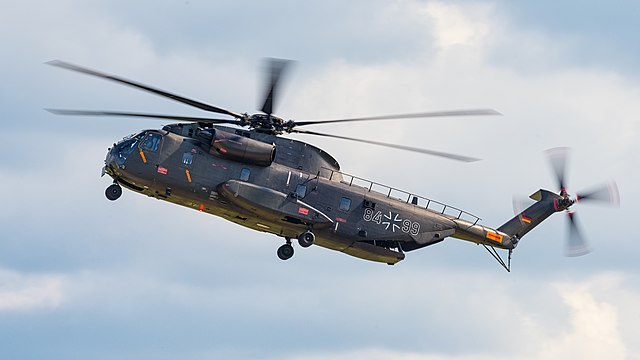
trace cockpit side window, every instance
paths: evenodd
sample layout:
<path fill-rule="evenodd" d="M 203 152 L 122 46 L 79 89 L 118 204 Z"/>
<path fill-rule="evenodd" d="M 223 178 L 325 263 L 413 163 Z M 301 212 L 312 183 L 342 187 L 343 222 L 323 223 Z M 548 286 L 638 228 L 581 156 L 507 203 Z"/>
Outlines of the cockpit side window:
<path fill-rule="evenodd" d="M 149 133 L 143 140 L 141 145 L 142 149 L 154 152 L 158 150 L 162 137 L 160 134 L 154 133 Z"/>

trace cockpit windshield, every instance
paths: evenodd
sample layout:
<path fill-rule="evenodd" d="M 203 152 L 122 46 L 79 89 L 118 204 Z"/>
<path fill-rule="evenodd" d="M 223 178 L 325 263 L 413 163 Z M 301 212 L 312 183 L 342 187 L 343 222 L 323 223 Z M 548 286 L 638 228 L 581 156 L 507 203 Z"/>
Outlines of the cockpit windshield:
<path fill-rule="evenodd" d="M 133 133 L 124 137 L 123 140 L 124 141 L 135 138 L 135 139 L 139 140 L 142 138 L 143 138 L 146 133 L 146 131 L 144 131 L 137 133 Z"/>
<path fill-rule="evenodd" d="M 162 137 L 162 135 L 153 132 L 149 132 L 144 139 L 141 144 L 142 149 L 154 152 L 158 150 Z"/>
<path fill-rule="evenodd" d="M 138 144 L 139 141 L 145 136 L 146 132 L 139 132 L 141 133 L 129 135 L 125 137 L 119 142 L 114 146 L 113 152 L 115 155 L 118 165 L 122 166 L 127 158 Z"/>

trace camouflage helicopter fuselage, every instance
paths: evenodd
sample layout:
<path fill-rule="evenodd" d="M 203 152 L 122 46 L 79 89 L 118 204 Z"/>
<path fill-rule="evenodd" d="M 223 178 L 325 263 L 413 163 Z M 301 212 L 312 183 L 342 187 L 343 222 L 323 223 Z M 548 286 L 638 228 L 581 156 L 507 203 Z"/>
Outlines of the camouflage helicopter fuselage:
<path fill-rule="evenodd" d="M 310 240 L 313 244 L 369 260 L 393 264 L 405 259 L 404 253 L 437 243 L 449 236 L 504 249 L 514 249 L 518 236 L 480 225 L 479 218 L 461 210 L 409 193 L 341 173 L 338 162 L 326 152 L 306 143 L 256 131 L 249 131 L 222 126 L 202 130 L 194 123 L 166 125 L 162 130 L 148 130 L 124 139 L 110 149 L 105 161 L 105 172 L 113 178 L 115 183 L 140 193 L 218 216 L 248 228 L 284 237 L 289 245 L 291 238 L 298 238 L 309 232 L 313 234 Z M 300 244 L 306 247 L 311 244 L 307 241 Z"/>

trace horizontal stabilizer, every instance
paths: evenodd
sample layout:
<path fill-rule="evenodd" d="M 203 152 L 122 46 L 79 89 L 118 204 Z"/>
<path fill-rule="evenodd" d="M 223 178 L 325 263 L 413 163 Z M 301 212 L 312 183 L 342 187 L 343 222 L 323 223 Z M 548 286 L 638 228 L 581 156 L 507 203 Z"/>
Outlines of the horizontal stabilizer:
<path fill-rule="evenodd" d="M 536 201 L 541 201 L 541 200 L 550 198 L 555 199 L 562 199 L 562 197 L 557 194 L 554 193 L 547 190 L 541 189 L 534 193 L 534 194 L 530 195 L 530 198 Z"/>

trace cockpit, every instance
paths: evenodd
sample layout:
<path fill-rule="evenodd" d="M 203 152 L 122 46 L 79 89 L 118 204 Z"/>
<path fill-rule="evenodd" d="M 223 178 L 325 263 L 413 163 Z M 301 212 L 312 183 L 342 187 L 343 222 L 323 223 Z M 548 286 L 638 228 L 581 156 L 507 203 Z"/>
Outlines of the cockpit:
<path fill-rule="evenodd" d="M 136 134 L 132 134 L 123 138 L 122 140 L 115 144 L 111 152 L 118 166 L 122 166 L 126 160 L 128 156 L 132 153 L 134 149 L 138 144 L 139 141 L 143 139 L 147 132 L 141 132 Z"/>
<path fill-rule="evenodd" d="M 158 150 L 163 136 L 158 132 L 153 130 L 147 130 L 137 133 L 135 133 L 125 137 L 114 146 L 109 155 L 111 155 L 113 160 L 117 163 L 118 167 L 122 167 L 125 162 L 134 149 L 139 146 L 142 150 L 154 152 Z"/>

